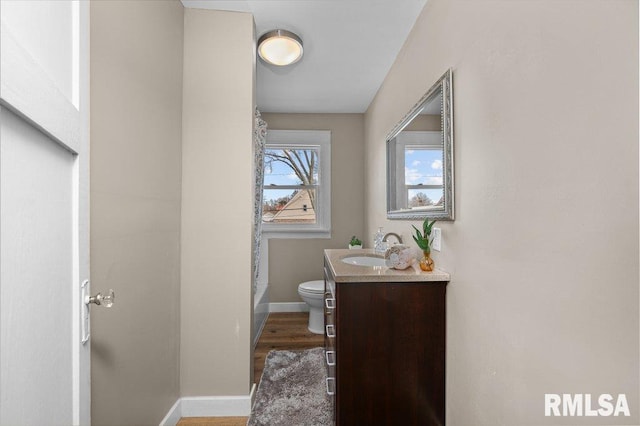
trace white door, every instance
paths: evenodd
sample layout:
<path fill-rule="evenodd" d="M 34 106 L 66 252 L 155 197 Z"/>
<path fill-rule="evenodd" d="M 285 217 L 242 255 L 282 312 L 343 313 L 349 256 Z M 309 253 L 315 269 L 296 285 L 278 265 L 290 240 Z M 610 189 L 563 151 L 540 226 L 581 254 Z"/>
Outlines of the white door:
<path fill-rule="evenodd" d="M 88 1 L 0 0 L 0 27 L 1 31 L 0 70 L 0 425 L 57 425 L 90 424 L 90 347 L 88 342 L 82 343 L 84 306 L 81 296 L 81 284 L 89 278 L 88 233 Z"/>

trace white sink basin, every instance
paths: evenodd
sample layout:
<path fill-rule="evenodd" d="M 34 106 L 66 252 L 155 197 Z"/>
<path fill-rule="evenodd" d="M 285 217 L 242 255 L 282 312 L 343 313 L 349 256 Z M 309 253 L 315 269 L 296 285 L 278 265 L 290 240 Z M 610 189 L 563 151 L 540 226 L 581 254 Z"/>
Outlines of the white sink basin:
<path fill-rule="evenodd" d="M 373 267 L 379 267 L 386 266 L 385 260 L 384 258 L 371 256 L 353 255 L 355 256 L 349 256 L 341 259 L 342 262 L 351 265 Z"/>

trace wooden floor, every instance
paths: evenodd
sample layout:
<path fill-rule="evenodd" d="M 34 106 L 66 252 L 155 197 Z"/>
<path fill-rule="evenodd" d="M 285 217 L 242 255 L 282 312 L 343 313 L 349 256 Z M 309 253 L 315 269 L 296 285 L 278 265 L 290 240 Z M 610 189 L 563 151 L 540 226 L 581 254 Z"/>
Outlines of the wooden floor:
<path fill-rule="evenodd" d="M 270 313 L 254 351 L 254 379 L 257 385 L 264 369 L 265 358 L 270 350 L 300 350 L 324 346 L 324 336 L 309 332 L 307 328 L 308 322 L 308 313 Z M 196 417 L 198 418 L 183 418 L 178 422 L 178 426 L 246 426 L 248 417 Z"/>
<path fill-rule="evenodd" d="M 324 336 L 312 333 L 308 330 L 308 313 L 271 313 L 268 318 L 260 337 L 254 353 L 254 380 L 258 383 L 263 371 L 265 359 L 270 350 L 301 350 L 324 346 Z"/>

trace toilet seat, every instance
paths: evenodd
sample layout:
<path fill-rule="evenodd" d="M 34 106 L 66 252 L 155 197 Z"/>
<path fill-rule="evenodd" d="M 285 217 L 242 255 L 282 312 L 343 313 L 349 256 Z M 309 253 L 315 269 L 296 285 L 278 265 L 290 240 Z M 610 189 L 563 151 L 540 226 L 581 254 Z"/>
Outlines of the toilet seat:
<path fill-rule="evenodd" d="M 306 293 L 319 294 L 324 294 L 324 280 L 315 280 L 313 281 L 309 281 L 299 284 L 299 290 Z"/>

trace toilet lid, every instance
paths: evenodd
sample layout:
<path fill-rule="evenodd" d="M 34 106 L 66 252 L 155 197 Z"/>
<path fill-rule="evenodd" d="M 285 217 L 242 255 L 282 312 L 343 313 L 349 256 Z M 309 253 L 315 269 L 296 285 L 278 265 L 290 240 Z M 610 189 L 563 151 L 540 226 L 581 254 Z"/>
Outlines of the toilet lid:
<path fill-rule="evenodd" d="M 316 281 L 311 281 L 300 283 L 299 288 L 307 292 L 312 293 L 323 293 L 324 291 L 324 281 L 322 280 L 314 280 Z"/>

